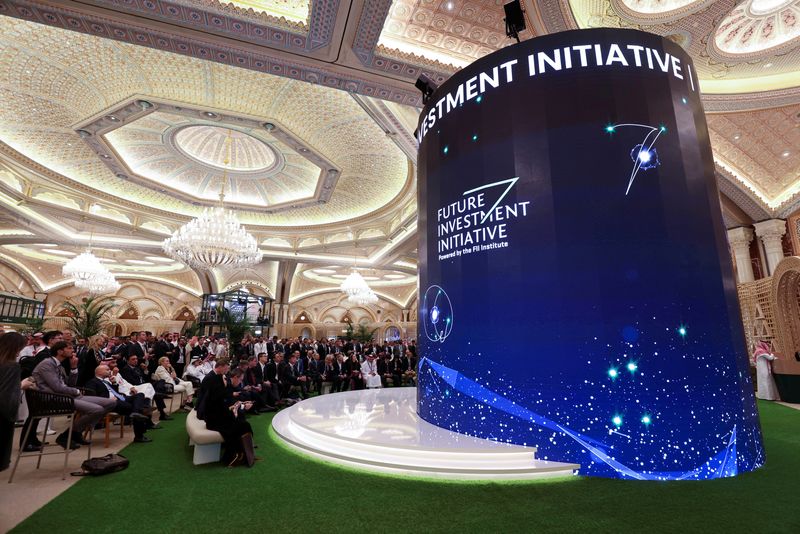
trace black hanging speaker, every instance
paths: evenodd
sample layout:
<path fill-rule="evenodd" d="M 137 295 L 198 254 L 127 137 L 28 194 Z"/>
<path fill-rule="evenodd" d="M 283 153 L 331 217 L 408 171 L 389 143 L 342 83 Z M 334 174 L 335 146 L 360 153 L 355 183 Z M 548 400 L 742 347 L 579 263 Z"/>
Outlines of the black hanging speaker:
<path fill-rule="evenodd" d="M 522 8 L 519 0 L 513 0 L 504 5 L 506 28 L 507 37 L 514 38 L 519 42 L 519 32 L 526 29 L 526 25 Z"/>

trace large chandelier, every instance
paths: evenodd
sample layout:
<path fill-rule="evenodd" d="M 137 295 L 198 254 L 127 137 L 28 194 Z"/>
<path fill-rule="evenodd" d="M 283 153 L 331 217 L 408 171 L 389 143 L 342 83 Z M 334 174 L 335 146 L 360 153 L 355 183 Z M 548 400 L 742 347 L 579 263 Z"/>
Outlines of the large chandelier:
<path fill-rule="evenodd" d="M 262 257 L 255 238 L 241 226 L 235 214 L 220 206 L 210 209 L 206 208 L 200 216 L 192 220 L 173 233 L 163 244 L 163 250 L 167 255 L 192 267 L 207 270 L 218 267 L 247 267 L 258 263 Z"/>
<path fill-rule="evenodd" d="M 224 208 L 225 185 L 227 178 L 227 166 L 230 160 L 231 142 L 231 133 L 229 129 L 227 144 L 227 155 L 225 159 L 220 197 L 220 205 L 211 209 L 206 208 L 199 217 L 192 220 L 177 230 L 163 242 L 163 250 L 167 255 L 188 265 L 193 268 L 208 270 L 215 268 L 242 268 L 251 266 L 262 260 L 256 239 L 241 226 L 235 214 Z"/>

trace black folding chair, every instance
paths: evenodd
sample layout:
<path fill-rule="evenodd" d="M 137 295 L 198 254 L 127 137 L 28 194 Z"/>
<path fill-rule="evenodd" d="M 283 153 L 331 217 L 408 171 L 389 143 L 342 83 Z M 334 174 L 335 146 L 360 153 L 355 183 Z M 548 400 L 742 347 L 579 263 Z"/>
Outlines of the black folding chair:
<path fill-rule="evenodd" d="M 10 475 L 8 482 L 12 483 L 16 471 L 21 457 L 38 456 L 36 468 L 40 468 L 42 455 L 64 454 L 64 462 L 62 480 L 66 478 L 69 455 L 72 451 L 72 424 L 76 416 L 73 398 L 66 395 L 44 392 L 28 388 L 25 392 L 30 418 L 42 419 L 46 420 L 45 428 L 49 428 L 50 419 L 54 417 L 66 416 L 69 427 L 67 442 L 67 447 L 62 451 L 44 452 L 45 445 L 43 444 L 39 451 L 27 453 L 23 452 L 23 444 L 28 443 L 29 434 L 36 431 L 35 425 L 29 425 L 23 437 L 15 463 Z M 91 444 L 89 449 L 87 458 L 91 456 Z M 55 446 L 60 448 L 60 444 Z"/>

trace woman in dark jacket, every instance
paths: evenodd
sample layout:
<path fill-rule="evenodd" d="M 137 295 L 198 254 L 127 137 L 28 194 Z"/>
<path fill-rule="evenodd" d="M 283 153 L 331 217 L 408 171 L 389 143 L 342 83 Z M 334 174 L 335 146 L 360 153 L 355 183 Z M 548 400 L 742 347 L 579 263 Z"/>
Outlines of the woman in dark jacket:
<path fill-rule="evenodd" d="M 27 343 L 26 338 L 14 331 L 0 335 L 0 467 L 0 471 L 7 469 L 10 464 L 11 452 L 13 445 L 14 426 L 20 402 L 21 382 L 21 373 L 20 368 L 16 361 L 17 356 Z"/>

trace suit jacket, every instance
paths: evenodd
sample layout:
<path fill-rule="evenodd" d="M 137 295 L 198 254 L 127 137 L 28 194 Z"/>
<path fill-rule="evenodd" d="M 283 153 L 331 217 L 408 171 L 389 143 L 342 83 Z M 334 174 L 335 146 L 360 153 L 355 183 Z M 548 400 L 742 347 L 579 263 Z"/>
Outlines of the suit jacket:
<path fill-rule="evenodd" d="M 141 364 L 144 360 L 145 353 L 141 346 L 138 342 L 133 342 L 129 344 L 128 343 L 126 357 L 130 357 L 132 355 L 136 355 L 138 358 L 138 363 Z"/>
<path fill-rule="evenodd" d="M 265 369 L 265 373 L 264 380 L 276 384 L 280 384 L 280 379 L 278 366 L 273 360 L 267 363 Z"/>
<path fill-rule="evenodd" d="M 298 374 L 296 370 L 286 361 L 282 361 L 278 367 L 278 371 L 280 382 L 283 384 L 287 384 L 294 385 L 298 384 Z"/>
<path fill-rule="evenodd" d="M 126 365 L 120 368 L 119 372 L 125 380 L 134 386 L 140 385 L 146 382 L 144 374 L 140 367 L 133 367 Z"/>
<path fill-rule="evenodd" d="M 77 383 L 78 376 L 77 372 L 66 373 L 58 360 L 54 357 L 51 357 L 46 360 L 38 364 L 34 370 L 32 375 L 40 391 L 67 395 L 71 397 L 76 397 L 80 395 L 80 391 L 73 386 Z"/>
<path fill-rule="evenodd" d="M 99 397 L 110 398 L 111 396 L 104 382 L 100 379 L 95 376 L 91 380 L 87 381 L 84 387 L 88 394 Z M 114 390 L 118 392 L 118 386 L 115 384 L 111 386 Z"/>
<path fill-rule="evenodd" d="M 256 384 L 262 384 L 266 380 L 265 375 L 266 369 L 268 365 L 267 363 L 262 371 L 261 362 L 258 362 L 255 367 L 248 371 L 252 372 L 253 378 Z"/>
<path fill-rule="evenodd" d="M 232 413 L 228 408 L 225 401 L 227 394 L 227 389 L 222 376 L 214 372 L 210 372 L 204 379 L 201 385 L 202 397 L 198 405 L 202 405 L 202 410 L 199 410 L 198 417 L 202 417 L 205 421 L 208 429 L 220 431 L 226 430 L 234 418 Z"/>

